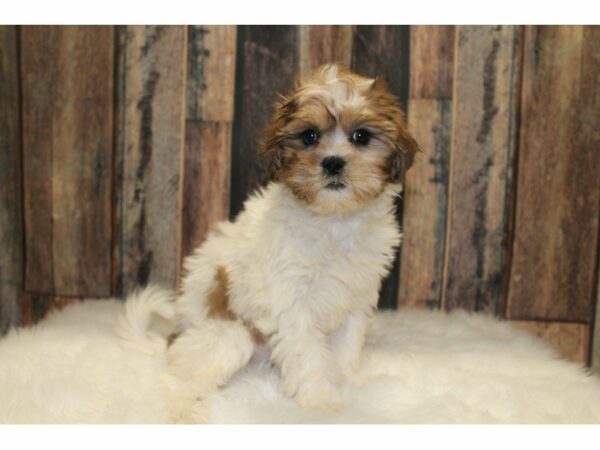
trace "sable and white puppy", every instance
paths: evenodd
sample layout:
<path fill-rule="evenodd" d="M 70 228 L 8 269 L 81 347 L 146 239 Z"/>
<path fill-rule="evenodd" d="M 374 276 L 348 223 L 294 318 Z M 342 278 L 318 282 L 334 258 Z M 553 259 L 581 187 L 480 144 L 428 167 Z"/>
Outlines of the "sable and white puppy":
<path fill-rule="evenodd" d="M 369 320 L 376 306 L 382 278 L 387 274 L 401 236 L 393 214 L 394 199 L 400 192 L 404 172 L 411 164 L 418 145 L 406 130 L 402 111 L 382 81 L 356 75 L 336 65 L 326 65 L 298 81 L 294 92 L 280 100 L 271 123 L 266 131 L 259 153 L 265 158 L 272 180 L 266 188 L 250 197 L 236 220 L 217 224 L 203 245 L 186 259 L 182 292 L 176 303 L 181 333 L 169 348 L 168 357 L 172 372 L 196 386 L 194 395 L 201 398 L 225 383 L 255 355 L 262 352 L 281 370 L 285 392 L 305 407 L 335 409 L 343 406 L 339 390 L 340 376 L 351 372 L 357 367 Z"/>

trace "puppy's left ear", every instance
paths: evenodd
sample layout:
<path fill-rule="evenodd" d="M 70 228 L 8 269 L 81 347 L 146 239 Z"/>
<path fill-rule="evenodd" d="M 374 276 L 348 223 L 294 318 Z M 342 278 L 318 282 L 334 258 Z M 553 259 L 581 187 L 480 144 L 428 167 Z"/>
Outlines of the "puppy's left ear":
<path fill-rule="evenodd" d="M 373 103 L 380 112 L 386 119 L 386 121 L 390 126 L 387 136 L 391 142 L 392 150 L 388 164 L 388 182 L 395 184 L 402 182 L 406 172 L 412 165 L 416 153 L 420 151 L 420 147 L 412 135 L 408 132 L 404 114 L 401 109 L 395 96 L 391 94 L 385 81 L 380 78 L 375 78 L 371 83 L 368 91 Z"/>
<path fill-rule="evenodd" d="M 391 156 L 389 172 L 389 182 L 396 184 L 403 182 L 406 171 L 412 166 L 414 160 L 415 154 L 421 150 L 418 144 L 411 134 L 406 129 L 402 123 L 399 127 L 394 150 Z"/>
<path fill-rule="evenodd" d="M 259 146 L 259 155 L 263 160 L 268 181 L 277 181 L 283 164 L 281 143 L 284 137 L 282 134 L 282 129 L 297 107 L 296 101 L 285 96 L 280 96 L 279 101 L 275 104 L 274 113 L 269 124 L 264 130 Z"/>

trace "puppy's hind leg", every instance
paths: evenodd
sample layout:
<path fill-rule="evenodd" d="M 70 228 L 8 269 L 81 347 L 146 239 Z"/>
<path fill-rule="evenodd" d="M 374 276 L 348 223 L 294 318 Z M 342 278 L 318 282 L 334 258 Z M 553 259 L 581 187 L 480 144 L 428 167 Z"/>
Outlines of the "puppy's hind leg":
<path fill-rule="evenodd" d="M 179 335 L 167 352 L 168 377 L 167 381 L 169 409 L 172 421 L 181 423 L 202 422 L 206 420 L 203 413 L 201 401 L 213 394 L 230 380 L 237 372 L 248 364 L 254 349 L 254 342 L 250 333 L 241 321 L 207 319 L 195 327 L 189 328 Z"/>
<path fill-rule="evenodd" d="M 223 270 L 220 258 L 227 243 L 217 235 L 210 235 L 203 245 L 197 249 L 192 255 L 187 257 L 184 262 L 185 275 L 182 280 L 181 288 L 182 292 L 176 303 L 176 311 L 180 330 L 193 326 L 200 326 L 206 319 L 210 312 L 210 301 L 212 293 L 219 290 L 221 282 L 219 274 Z"/>

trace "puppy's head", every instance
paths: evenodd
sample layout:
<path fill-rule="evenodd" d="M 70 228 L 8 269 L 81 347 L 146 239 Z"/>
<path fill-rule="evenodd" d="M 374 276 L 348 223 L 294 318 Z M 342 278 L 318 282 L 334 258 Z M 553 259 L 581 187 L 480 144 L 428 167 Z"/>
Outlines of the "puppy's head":
<path fill-rule="evenodd" d="M 323 214 L 349 212 L 360 208 L 379 196 L 390 186 L 399 192 L 405 171 L 411 166 L 418 144 L 407 131 L 403 115 L 394 96 L 387 90 L 385 83 L 378 79 L 370 79 L 351 73 L 337 65 L 324 65 L 307 77 L 296 81 L 296 91 L 280 99 L 271 123 L 266 130 L 260 150 L 261 155 L 265 158 L 270 177 L 286 185 L 297 198 L 305 203 L 310 209 Z"/>

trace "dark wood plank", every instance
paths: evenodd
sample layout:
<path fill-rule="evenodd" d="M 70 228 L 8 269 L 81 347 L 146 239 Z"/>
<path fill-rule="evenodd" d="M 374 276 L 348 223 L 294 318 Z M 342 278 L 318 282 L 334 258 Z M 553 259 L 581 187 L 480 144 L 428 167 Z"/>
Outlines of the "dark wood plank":
<path fill-rule="evenodd" d="M 455 33 L 454 26 L 412 26 L 410 38 L 410 96 L 408 106 L 408 126 L 424 152 L 416 156 L 414 166 L 407 172 L 404 199 L 402 258 L 398 304 L 413 306 L 436 308 L 440 305 L 442 286 L 446 228 L 450 147 L 452 123 L 452 97 Z"/>
<path fill-rule="evenodd" d="M 115 161 L 116 178 L 114 270 L 113 277 L 115 295 L 122 296 L 138 286 L 153 282 L 174 288 L 178 283 L 181 246 L 180 235 L 185 108 L 185 84 L 187 37 L 186 26 L 129 26 L 119 28 L 118 47 L 118 104 L 117 145 Z"/>
<path fill-rule="evenodd" d="M 2 250 L 0 254 L 0 337 L 12 326 L 18 326 L 21 321 L 21 307 L 19 298 L 23 283 L 23 235 L 21 165 L 19 92 L 17 28 L 13 26 L 0 26 L 0 246 Z"/>
<path fill-rule="evenodd" d="M 112 27 L 86 26 L 34 26 L 21 28 L 21 51 L 24 202 L 25 207 L 26 251 L 26 288 L 30 291 L 60 295 L 78 295 L 105 296 L 110 294 L 110 260 L 111 220 L 110 199 L 112 176 L 111 166 L 113 129 L 113 62 L 114 40 Z"/>
<path fill-rule="evenodd" d="M 239 26 L 237 41 L 236 84 L 236 93 L 232 153 L 231 182 L 231 198 L 230 217 L 234 218 L 243 207 L 243 203 L 249 194 L 262 184 L 265 175 L 264 168 L 257 158 L 257 142 L 273 111 L 273 105 L 279 94 L 284 94 L 293 88 L 294 77 L 298 71 L 298 31 L 296 26 Z"/>
<path fill-rule="evenodd" d="M 408 101 L 409 71 L 409 26 L 356 26 L 354 32 L 352 62 L 351 66 L 354 71 L 366 76 L 383 78 L 396 96 L 405 112 Z M 389 276 L 383 282 L 380 293 L 379 308 L 395 308 L 397 304 L 400 264 L 400 254 L 398 250 Z M 398 221 L 402 227 L 402 215 L 403 210 L 402 199 L 399 199 L 396 206 L 396 213 Z"/>
<path fill-rule="evenodd" d="M 518 90 L 520 54 L 520 28 L 515 26 L 460 26 L 457 31 L 456 64 L 453 106 L 453 123 L 449 193 L 443 304 L 446 309 L 461 308 L 500 314 L 508 277 L 508 230 L 514 149 L 516 142 L 516 106 L 518 102 Z"/>
<path fill-rule="evenodd" d="M 299 69 L 301 73 L 306 73 L 326 63 L 340 63 L 350 68 L 352 52 L 352 44 L 353 34 L 352 26 L 348 25 L 305 25 L 299 27 L 299 38 L 300 52 Z"/>
<path fill-rule="evenodd" d="M 540 337 L 558 352 L 558 354 L 566 359 L 581 365 L 588 365 L 590 338 L 590 326 L 585 324 L 577 323 L 554 322 L 532 321 L 511 321 L 510 323 L 518 327 L 526 330 Z"/>
<path fill-rule="evenodd" d="M 229 217 L 231 147 L 231 137 L 233 117 L 236 40 L 236 26 L 192 26 L 188 28 L 187 95 L 187 109 L 186 114 L 182 233 L 182 258 L 188 255 L 203 241 L 210 226 L 218 221 Z"/>
<path fill-rule="evenodd" d="M 600 122 L 600 91 L 597 86 L 600 75 L 600 59 L 597 54 L 600 43 L 600 27 L 564 26 L 532 26 L 525 29 L 524 67 L 515 232 L 507 311 L 507 317 L 515 319 L 541 319 L 586 322 L 592 322 L 600 198 L 600 178 L 597 171 L 600 166 L 600 134 L 597 127 Z"/>

